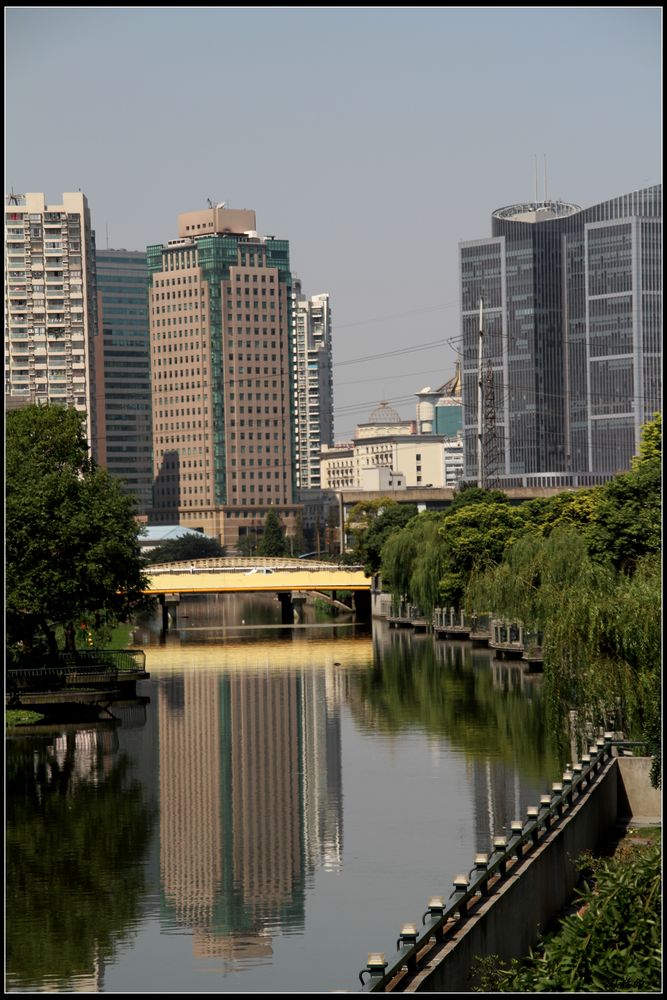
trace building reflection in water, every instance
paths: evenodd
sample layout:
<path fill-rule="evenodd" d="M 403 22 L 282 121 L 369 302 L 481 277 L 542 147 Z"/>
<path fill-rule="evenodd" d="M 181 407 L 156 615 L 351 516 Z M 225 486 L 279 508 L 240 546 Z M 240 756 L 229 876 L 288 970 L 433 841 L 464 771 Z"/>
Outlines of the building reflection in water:
<path fill-rule="evenodd" d="M 415 636 L 409 631 L 384 629 L 376 631 L 374 638 L 375 660 L 385 671 L 385 683 L 398 668 L 402 677 L 406 662 L 413 676 L 406 688 L 412 698 L 416 689 L 425 691 L 433 704 L 441 702 L 438 724 L 442 735 L 456 748 L 461 748 L 465 753 L 474 813 L 474 852 L 489 852 L 495 837 L 508 834 L 512 820 L 525 818 L 527 805 L 539 805 L 540 795 L 547 789 L 538 776 L 547 774 L 553 766 L 544 747 L 543 710 L 540 694 L 543 677 L 529 672 L 526 664 L 496 660 L 489 649 L 474 649 L 469 641 L 435 641 L 431 635 Z M 426 717 L 426 708 L 422 705 L 422 717 Z M 414 714 L 419 716 L 419 705 Z"/>
<path fill-rule="evenodd" d="M 192 930 L 194 954 L 235 963 L 272 955 L 272 933 L 303 928 L 306 878 L 318 867 L 331 870 L 341 864 L 342 840 L 341 790 L 340 676 L 332 663 L 311 666 L 313 647 L 302 649 L 309 662 L 308 669 L 294 669 L 297 648 L 288 642 L 290 667 L 272 644 L 226 650 L 238 669 L 207 670 L 197 652 L 198 668 L 161 676 L 158 683 L 161 841 L 161 878 L 164 900 L 175 922 Z M 238 670 L 239 660 L 250 655 L 253 663 Z M 164 664 L 169 651 L 162 649 L 158 658 Z"/>

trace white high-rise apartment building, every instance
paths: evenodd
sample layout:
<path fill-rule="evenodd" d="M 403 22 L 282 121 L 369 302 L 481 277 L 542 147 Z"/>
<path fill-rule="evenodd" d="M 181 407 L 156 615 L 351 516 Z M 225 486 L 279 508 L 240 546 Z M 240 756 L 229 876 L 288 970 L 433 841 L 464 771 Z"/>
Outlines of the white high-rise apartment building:
<path fill-rule="evenodd" d="M 294 379 L 294 397 L 296 480 L 298 490 L 317 490 L 321 489 L 320 454 L 323 445 L 333 445 L 333 388 L 330 296 L 327 292 L 308 298 L 302 297 L 300 281 L 293 275 L 293 328 L 292 359 Z"/>
<path fill-rule="evenodd" d="M 8 406 L 45 401 L 71 406 L 86 413 L 86 431 L 94 458 L 97 453 L 94 389 L 94 337 L 97 332 L 97 316 L 94 239 L 87 200 L 81 192 L 63 194 L 61 205 L 47 205 L 43 194 L 8 195 L 5 199 L 5 395 Z"/>

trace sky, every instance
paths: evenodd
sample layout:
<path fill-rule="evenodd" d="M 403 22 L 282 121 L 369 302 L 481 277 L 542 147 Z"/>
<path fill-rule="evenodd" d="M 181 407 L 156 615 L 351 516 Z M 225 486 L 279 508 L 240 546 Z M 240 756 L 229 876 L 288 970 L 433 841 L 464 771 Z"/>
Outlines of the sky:
<path fill-rule="evenodd" d="M 177 214 L 207 207 L 207 201 L 256 210 L 258 232 L 290 240 L 290 262 L 306 295 L 330 293 L 333 323 L 335 438 L 348 439 L 380 401 L 388 400 L 405 420 L 415 418 L 417 391 L 440 385 L 453 375 L 459 344 L 458 242 L 489 236 L 494 209 L 546 195 L 586 207 L 662 180 L 662 7 L 476 7 L 165 7 L 5 7 L 5 192 L 44 192 L 49 203 L 60 203 L 62 192 L 81 190 L 89 201 L 98 246 L 139 250 L 177 237 Z"/>

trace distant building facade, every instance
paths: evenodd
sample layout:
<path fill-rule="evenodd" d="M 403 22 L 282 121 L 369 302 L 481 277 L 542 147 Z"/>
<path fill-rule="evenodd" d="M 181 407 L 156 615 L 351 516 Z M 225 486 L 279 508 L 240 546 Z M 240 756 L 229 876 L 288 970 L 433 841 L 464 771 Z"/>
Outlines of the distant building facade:
<path fill-rule="evenodd" d="M 288 241 L 257 234 L 255 211 L 231 209 L 222 204 L 208 209 L 179 215 L 178 239 L 148 248 L 153 424 L 154 492 L 152 522 L 177 523 L 200 529 L 232 550 L 242 535 L 262 529 L 268 509 L 276 509 L 290 535 L 296 524 L 292 357 L 292 294 Z"/>
<path fill-rule="evenodd" d="M 152 439 L 150 349 L 148 310 L 148 271 L 145 252 L 110 249 L 96 251 L 99 335 L 96 340 L 96 351 L 98 450 L 98 462 L 123 481 L 124 487 L 136 499 L 138 512 L 146 516 L 152 507 Z"/>
<path fill-rule="evenodd" d="M 293 278 L 293 331 L 292 358 L 294 377 L 295 461 L 297 490 L 319 490 L 321 486 L 320 467 L 320 453 L 322 446 L 333 444 L 333 388 L 330 296 L 326 292 L 309 298 L 302 296 L 300 280 Z"/>
<path fill-rule="evenodd" d="M 62 194 L 62 204 L 47 204 L 43 193 L 5 196 L 5 394 L 9 409 L 23 402 L 52 402 L 75 408 L 86 415 L 86 432 L 93 456 L 97 457 L 99 444 L 95 400 L 95 339 L 97 332 L 97 306 L 95 264 L 95 239 L 87 200 L 81 192 Z"/>
<path fill-rule="evenodd" d="M 513 205 L 493 212 L 491 238 L 460 243 L 460 271 L 462 316 L 465 479 L 479 479 L 479 438 L 478 407 L 480 299 L 483 325 L 482 398 L 483 414 L 482 475 L 497 486 L 558 486 L 594 484 L 628 468 L 639 443 L 641 426 L 662 408 L 661 360 L 662 356 L 662 194 L 660 185 L 618 197 L 587 209 L 558 201 Z"/>
<path fill-rule="evenodd" d="M 418 400 L 417 409 L 417 424 L 418 432 L 424 434 L 433 434 L 449 438 L 453 438 L 462 432 L 463 426 L 462 391 L 462 384 L 460 368 L 460 362 L 456 361 L 455 375 L 449 380 L 437 389 L 426 387 L 417 393 Z"/>
<path fill-rule="evenodd" d="M 323 488 L 337 492 L 344 490 L 401 490 L 416 486 L 443 487 L 445 483 L 444 438 L 431 434 L 417 434 L 415 421 L 405 421 L 384 401 L 371 414 L 367 423 L 358 425 L 354 440 L 322 448 L 321 461 Z"/>

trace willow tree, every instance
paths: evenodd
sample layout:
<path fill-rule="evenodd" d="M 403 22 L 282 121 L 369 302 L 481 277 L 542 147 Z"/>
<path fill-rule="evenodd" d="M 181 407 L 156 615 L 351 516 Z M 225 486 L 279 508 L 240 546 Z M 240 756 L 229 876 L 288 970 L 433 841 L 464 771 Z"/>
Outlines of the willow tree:
<path fill-rule="evenodd" d="M 633 576 L 617 570 L 612 561 L 591 554 L 586 537 L 572 527 L 556 528 L 549 537 L 529 534 L 508 547 L 502 564 L 473 579 L 466 594 L 472 606 L 492 608 L 498 614 L 519 618 L 527 627 L 543 631 L 545 685 L 551 737 L 562 748 L 567 738 L 565 721 L 574 720 L 576 737 L 581 749 L 592 734 L 606 728 L 624 732 L 630 738 L 647 738 L 659 765 L 660 619 L 661 576 L 658 557 L 649 555 L 638 561 Z"/>

